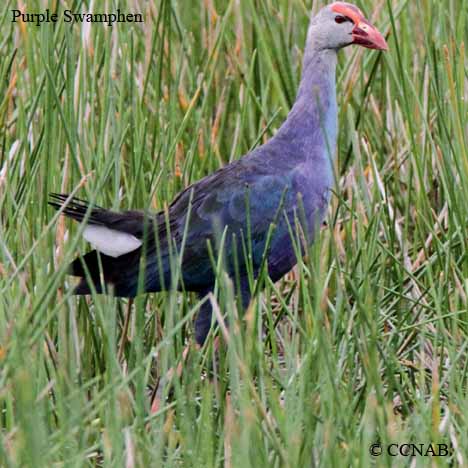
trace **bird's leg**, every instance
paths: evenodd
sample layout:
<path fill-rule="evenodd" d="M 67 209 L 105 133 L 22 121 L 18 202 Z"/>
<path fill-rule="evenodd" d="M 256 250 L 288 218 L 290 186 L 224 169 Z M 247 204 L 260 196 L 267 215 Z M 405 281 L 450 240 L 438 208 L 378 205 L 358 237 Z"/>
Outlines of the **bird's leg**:
<path fill-rule="evenodd" d="M 242 308 L 242 312 L 246 311 L 250 303 L 251 299 L 251 294 L 250 287 L 247 280 L 246 280 L 241 283 L 240 290 L 237 297 L 241 300 L 240 301 Z"/>
<path fill-rule="evenodd" d="M 212 306 L 210 300 L 205 300 L 205 301 L 200 308 L 197 315 L 194 326 L 195 326 L 195 339 L 198 345 L 202 347 L 207 337 L 211 327 L 212 317 Z M 198 297 L 202 298 L 208 293 L 201 293 Z"/>
<path fill-rule="evenodd" d="M 195 321 L 195 338 L 198 345 L 202 347 L 206 339 L 211 328 L 212 318 L 212 305 L 210 300 L 206 300 L 200 308 Z M 246 281 L 241 281 L 240 290 L 238 290 L 236 295 L 238 300 L 238 304 L 242 312 L 246 310 L 250 302 L 251 296 L 249 285 Z M 210 291 L 199 294 L 200 299 L 206 296 Z M 227 319 L 224 324 L 228 325 Z"/>

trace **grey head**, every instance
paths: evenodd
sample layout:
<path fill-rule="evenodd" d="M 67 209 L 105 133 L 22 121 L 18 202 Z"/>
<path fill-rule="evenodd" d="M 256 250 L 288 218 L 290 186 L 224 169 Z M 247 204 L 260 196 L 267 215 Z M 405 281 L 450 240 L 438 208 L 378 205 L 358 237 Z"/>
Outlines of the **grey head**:
<path fill-rule="evenodd" d="M 312 18 L 310 24 L 308 32 L 306 48 L 317 51 L 327 49 L 338 50 L 352 44 L 357 44 L 372 49 L 387 50 L 387 45 L 384 38 L 380 33 L 364 16 L 360 9 L 354 5 L 344 2 L 335 2 L 322 8 L 316 16 Z"/>

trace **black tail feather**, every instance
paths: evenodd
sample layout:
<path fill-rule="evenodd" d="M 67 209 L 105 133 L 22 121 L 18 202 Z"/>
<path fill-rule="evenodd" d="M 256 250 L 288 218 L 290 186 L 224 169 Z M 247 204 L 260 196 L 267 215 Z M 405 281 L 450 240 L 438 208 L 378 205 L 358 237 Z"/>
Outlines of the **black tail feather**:
<path fill-rule="evenodd" d="M 97 283 L 93 282 L 94 288 L 92 289 L 89 284 L 85 278 L 81 278 L 81 279 L 77 286 L 75 287 L 74 292 L 75 295 L 88 295 L 92 294 L 92 290 L 96 290 L 96 293 L 101 294 L 102 292 L 102 288 L 100 284 L 95 284 Z"/>
<path fill-rule="evenodd" d="M 117 258 L 111 257 L 93 250 L 82 256 L 77 258 L 70 264 L 68 273 L 73 276 L 81 277 L 81 280 L 76 288 L 74 294 L 81 295 L 91 294 L 93 290 L 100 294 L 104 293 L 108 294 L 112 291 L 115 296 L 120 297 L 134 297 L 136 294 L 138 273 L 138 269 L 133 268 L 133 263 L 138 264 L 139 253 L 133 252 Z M 135 271 L 135 275 L 129 275 L 129 268 L 131 272 Z"/>
<path fill-rule="evenodd" d="M 50 199 L 48 204 L 58 210 L 62 210 L 63 214 L 77 221 L 81 222 L 86 216 L 89 211 L 89 222 L 93 224 L 104 224 L 93 215 L 103 209 L 102 207 L 94 205 L 90 209 L 90 204 L 86 201 L 75 197 L 71 197 L 66 194 L 50 193 L 49 195 Z"/>
<path fill-rule="evenodd" d="M 69 270 L 69 274 L 73 276 L 84 277 L 88 274 L 93 278 L 94 279 L 99 277 L 100 270 L 99 267 L 99 256 L 102 267 L 104 273 L 110 270 L 112 266 L 112 262 L 113 258 L 101 253 L 98 255 L 98 251 L 94 250 L 81 257 L 76 258 L 70 265 Z M 84 265 L 86 265 L 86 270 L 84 266 Z M 88 273 L 86 271 L 87 268 Z"/>
<path fill-rule="evenodd" d="M 103 254 L 99 254 L 95 249 L 81 257 L 78 257 L 70 264 L 68 273 L 73 276 L 81 277 L 81 281 L 75 289 L 75 294 L 82 295 L 91 294 L 92 289 L 87 279 L 91 280 L 94 287 L 93 289 L 98 293 L 102 293 L 103 291 L 101 277 L 101 269 L 102 267 L 103 279 L 105 284 L 109 282 L 110 280 L 109 276 L 113 269 L 112 262 L 113 258 Z"/>

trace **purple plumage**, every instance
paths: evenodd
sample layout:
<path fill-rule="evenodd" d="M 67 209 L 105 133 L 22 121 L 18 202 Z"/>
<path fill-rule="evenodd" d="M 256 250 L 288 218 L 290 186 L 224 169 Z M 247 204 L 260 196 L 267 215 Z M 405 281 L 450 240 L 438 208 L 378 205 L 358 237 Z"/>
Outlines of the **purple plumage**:
<path fill-rule="evenodd" d="M 170 206 L 168 212 L 151 215 L 133 211 L 117 213 L 98 207 L 90 207 L 84 201 L 53 193 L 50 204 L 77 221 L 87 221 L 83 236 L 97 248 L 71 263 L 70 273 L 81 278 L 75 294 L 88 294 L 93 290 L 99 293 L 112 291 L 118 297 L 132 297 L 141 292 L 155 292 L 173 287 L 196 292 L 202 297 L 214 289 L 215 279 L 208 244 L 217 254 L 220 238 L 224 239 L 223 252 L 225 270 L 235 280 L 236 290 L 245 308 L 250 299 L 248 271 L 256 275 L 265 261 L 271 278 L 276 281 L 291 269 L 297 261 L 297 254 L 291 234 L 300 225 L 302 237 L 310 244 L 325 215 L 333 180 L 333 163 L 337 134 L 337 114 L 335 76 L 338 49 L 355 42 L 369 48 L 386 49 L 383 38 L 353 5 L 342 2 L 336 2 L 324 8 L 311 20 L 305 49 L 302 76 L 296 101 L 286 120 L 272 139 L 240 159 L 195 183 L 179 194 Z M 211 307 L 206 301 L 198 314 L 195 325 L 196 341 L 202 345 L 211 327 Z M 172 248 L 181 251 L 181 282 L 172 285 Z"/>

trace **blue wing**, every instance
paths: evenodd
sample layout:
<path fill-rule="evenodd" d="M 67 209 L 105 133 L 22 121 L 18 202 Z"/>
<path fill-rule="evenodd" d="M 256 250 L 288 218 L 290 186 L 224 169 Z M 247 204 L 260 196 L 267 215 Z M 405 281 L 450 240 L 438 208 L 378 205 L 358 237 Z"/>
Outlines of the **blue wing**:
<path fill-rule="evenodd" d="M 212 262 L 209 255 L 207 244 L 209 242 L 215 253 L 223 233 L 225 238 L 224 249 L 226 260 L 225 266 L 229 274 L 234 274 L 236 262 L 240 276 L 246 276 L 246 262 L 250 261 L 255 274 L 258 270 L 264 256 L 271 223 L 275 224 L 269 243 L 268 260 L 271 272 L 280 277 L 294 265 L 295 256 L 292 247 L 287 219 L 294 223 L 294 213 L 297 207 L 296 173 L 290 170 L 286 170 L 279 174 L 277 168 L 271 172 L 267 163 L 260 167 L 257 159 L 244 158 L 193 185 L 180 194 L 171 206 L 170 217 L 177 221 L 170 224 L 176 227 L 177 238 L 181 241 L 185 227 L 186 233 L 184 244 L 182 268 L 184 284 L 188 290 L 202 290 L 213 284 L 214 280 Z M 251 253 L 251 258 L 247 259 L 245 253 Z"/>

